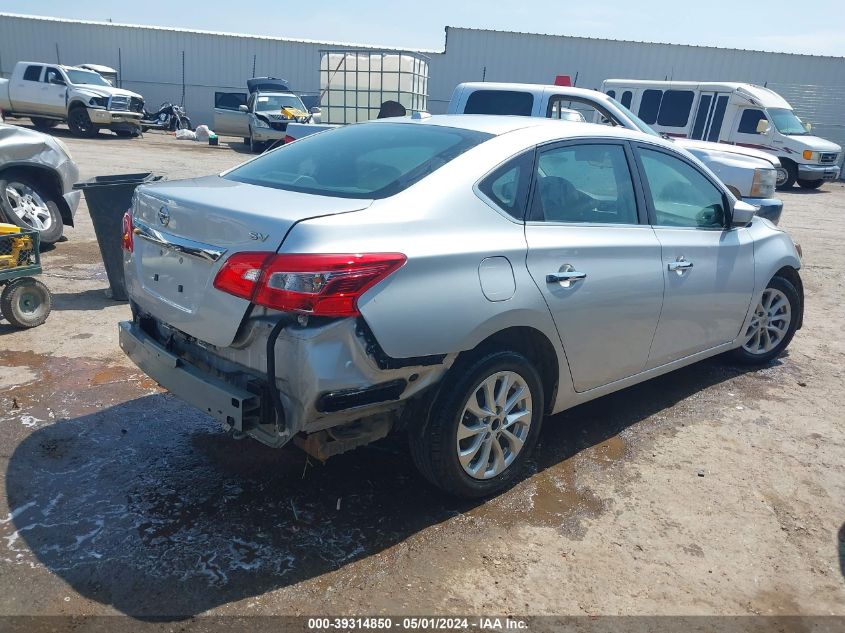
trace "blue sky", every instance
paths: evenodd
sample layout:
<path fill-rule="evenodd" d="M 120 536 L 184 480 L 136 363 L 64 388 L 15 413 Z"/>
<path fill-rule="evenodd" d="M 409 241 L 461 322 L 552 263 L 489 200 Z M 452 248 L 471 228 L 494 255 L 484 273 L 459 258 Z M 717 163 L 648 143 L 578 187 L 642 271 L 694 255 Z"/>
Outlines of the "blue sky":
<path fill-rule="evenodd" d="M 787 52 L 845 56 L 845 11 L 839 2 L 801 4 L 794 1 L 745 2 L 734 0 L 701 0 L 695 3 L 681 0 L 605 0 L 591 4 L 561 0 L 486 1 L 478 0 L 392 0 L 316 0 L 296 2 L 277 0 L 216 1 L 202 0 L 141 0 L 137 2 L 90 0 L 2 0 L 0 10 L 15 13 L 166 26 L 368 44 L 443 50 L 445 25 L 605 38 L 707 45 Z"/>

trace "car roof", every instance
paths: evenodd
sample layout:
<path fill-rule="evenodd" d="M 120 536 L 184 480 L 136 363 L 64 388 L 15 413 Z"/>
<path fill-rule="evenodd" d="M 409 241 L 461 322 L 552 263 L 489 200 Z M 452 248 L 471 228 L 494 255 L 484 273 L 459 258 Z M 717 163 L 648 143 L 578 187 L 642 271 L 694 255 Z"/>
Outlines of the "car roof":
<path fill-rule="evenodd" d="M 465 82 L 458 85 L 463 88 L 474 91 L 505 91 L 529 93 L 541 93 L 547 90 L 570 96 L 582 96 L 592 98 L 598 97 L 608 99 L 607 95 L 599 91 L 591 89 L 572 86 L 560 86 L 552 84 L 540 84 L 509 82 Z"/>
<path fill-rule="evenodd" d="M 420 117 L 403 117 L 389 118 L 368 122 L 370 124 L 396 123 L 401 124 L 432 125 L 458 128 L 488 133 L 497 136 L 522 130 L 531 130 L 532 136 L 542 139 L 540 141 L 572 138 L 597 137 L 647 141 L 673 148 L 673 144 L 660 138 L 637 131 L 601 124 L 550 119 L 542 117 L 535 117 L 504 115 L 478 115 L 453 114 L 449 115 L 433 115 Z"/>

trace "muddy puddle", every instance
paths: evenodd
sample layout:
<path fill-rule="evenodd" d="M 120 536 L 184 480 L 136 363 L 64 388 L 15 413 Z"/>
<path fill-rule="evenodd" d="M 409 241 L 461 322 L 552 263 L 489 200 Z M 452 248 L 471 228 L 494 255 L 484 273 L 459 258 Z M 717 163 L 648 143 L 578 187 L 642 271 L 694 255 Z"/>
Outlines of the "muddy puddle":
<path fill-rule="evenodd" d="M 156 384 L 140 372 L 119 366 L 113 366 L 103 361 L 36 354 L 30 351 L 17 351 L 1 350 L 0 355 L 0 365 L 3 369 L 0 393 L 0 421 L 8 421 L 12 418 L 26 416 L 30 422 L 27 426 L 34 426 L 41 422 L 47 422 L 84 415 L 105 406 L 126 401 L 148 393 L 158 391 Z"/>

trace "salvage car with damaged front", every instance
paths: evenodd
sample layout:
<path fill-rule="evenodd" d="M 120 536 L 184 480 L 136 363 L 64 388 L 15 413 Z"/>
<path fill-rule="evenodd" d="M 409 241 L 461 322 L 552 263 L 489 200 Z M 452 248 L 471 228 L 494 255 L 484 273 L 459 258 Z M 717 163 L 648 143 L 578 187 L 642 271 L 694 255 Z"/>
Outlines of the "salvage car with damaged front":
<path fill-rule="evenodd" d="M 730 353 L 737 362 L 761 364 L 781 354 L 802 322 L 803 298 L 798 250 L 788 235 L 736 198 L 701 162 L 669 141 L 635 131 L 577 122 L 567 124 L 527 117 L 416 115 L 346 126 L 287 144 L 217 176 L 139 186 L 124 222 L 124 264 L 133 320 L 120 323 L 120 346 L 141 369 L 171 392 L 222 422 L 236 437 L 247 435 L 276 448 L 291 442 L 322 459 L 399 431 L 407 434 L 415 464 L 428 480 L 452 494 L 474 498 L 502 490 L 517 479 L 538 438 L 544 417 L 719 353 Z"/>

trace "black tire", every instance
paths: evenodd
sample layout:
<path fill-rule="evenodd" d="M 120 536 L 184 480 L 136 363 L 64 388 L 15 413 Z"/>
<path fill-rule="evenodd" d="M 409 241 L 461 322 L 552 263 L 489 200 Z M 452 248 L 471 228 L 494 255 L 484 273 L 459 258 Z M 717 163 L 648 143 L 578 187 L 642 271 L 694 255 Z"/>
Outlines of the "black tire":
<path fill-rule="evenodd" d="M 138 136 L 138 132 L 131 130 L 114 130 L 114 132 L 118 137 L 123 138 L 133 138 Z"/>
<path fill-rule="evenodd" d="M 822 185 L 824 181 L 823 179 L 811 180 L 798 179 L 797 181 L 799 186 L 803 189 L 811 190 L 818 189 Z"/>
<path fill-rule="evenodd" d="M 492 495 L 509 487 L 521 476 L 527 458 L 536 444 L 544 414 L 544 398 L 542 381 L 536 369 L 528 359 L 520 353 L 505 350 L 488 352 L 454 366 L 442 383 L 443 387 L 436 397 L 426 422 L 410 430 L 409 435 L 411 453 L 415 464 L 423 476 L 430 482 L 451 495 L 466 498 L 477 498 Z M 508 467 L 497 475 L 488 479 L 476 479 L 468 474 L 458 460 L 458 430 L 467 400 L 476 393 L 486 378 L 503 371 L 513 372 L 523 379 L 531 395 L 531 422 L 522 447 Z"/>
<path fill-rule="evenodd" d="M 798 173 L 797 166 L 793 163 L 785 160 L 782 164 L 782 171 L 778 169 L 778 177 L 780 181 L 777 185 L 777 190 L 787 190 L 792 189 L 798 178 Z M 784 171 L 785 173 L 785 179 L 780 180 Z"/>
<path fill-rule="evenodd" d="M 193 127 L 191 121 L 188 117 L 180 117 L 178 120 L 178 124 L 181 129 L 193 130 Z"/>
<path fill-rule="evenodd" d="M 85 107 L 78 106 L 71 109 L 68 115 L 68 126 L 72 134 L 75 136 L 86 138 L 94 138 L 99 132 L 99 128 L 92 123 Z"/>
<path fill-rule="evenodd" d="M 35 128 L 41 131 L 47 131 L 55 127 L 59 124 L 59 120 L 36 117 L 32 117 L 31 120 Z"/>
<path fill-rule="evenodd" d="M 243 144 L 248 147 L 249 147 L 250 143 L 250 138 L 248 137 L 243 137 Z"/>
<path fill-rule="evenodd" d="M 43 324 L 49 315 L 52 307 L 52 297 L 50 291 L 42 282 L 30 277 L 21 277 L 7 284 L 0 295 L 0 311 L 9 323 L 16 327 L 23 328 L 31 328 Z"/>
<path fill-rule="evenodd" d="M 50 187 L 46 186 L 41 180 L 34 177 L 28 172 L 13 169 L 6 172 L 0 177 L 0 217 L 7 222 L 28 230 L 39 229 L 41 245 L 52 245 L 61 239 L 64 227 L 62 216 L 56 201 L 58 194 Z M 16 183 L 29 187 L 44 203 L 49 214 L 50 221 L 48 227 L 42 230 L 19 216 L 14 209 L 8 193 L 10 186 L 14 188 Z"/>
<path fill-rule="evenodd" d="M 250 152 L 258 154 L 262 153 L 265 144 L 255 141 L 251 129 L 250 130 L 250 134 L 248 139 Z"/>
<path fill-rule="evenodd" d="M 781 354 L 791 341 L 797 328 L 802 308 L 800 296 L 794 285 L 784 277 L 776 276 L 768 284 L 766 290 L 773 289 L 783 294 L 789 303 L 790 319 L 786 332 L 776 346 L 767 352 L 759 353 L 753 353 L 741 347 L 731 351 L 730 353 L 734 361 L 746 365 L 760 365 L 768 363 Z M 753 323 L 747 330 L 746 335 L 753 331 Z M 758 305 L 755 311 L 762 306 Z"/>

